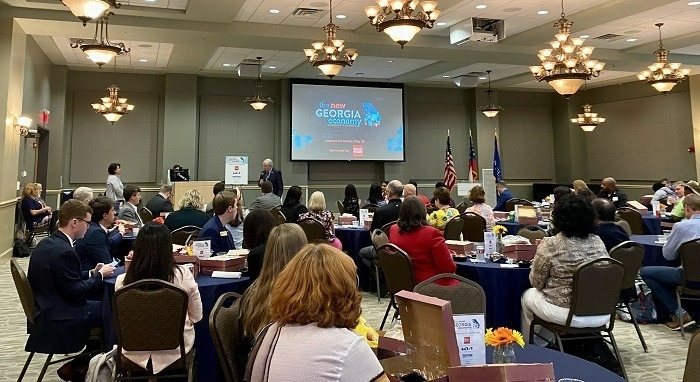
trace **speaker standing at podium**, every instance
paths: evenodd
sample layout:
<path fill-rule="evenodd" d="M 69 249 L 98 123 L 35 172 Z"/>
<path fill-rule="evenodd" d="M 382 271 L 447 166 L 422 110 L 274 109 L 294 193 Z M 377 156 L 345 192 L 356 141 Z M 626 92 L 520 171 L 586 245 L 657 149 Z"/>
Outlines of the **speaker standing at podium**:
<path fill-rule="evenodd" d="M 264 181 L 268 181 L 272 183 L 273 189 L 273 194 L 274 194 L 281 198 L 283 193 L 283 184 L 282 173 L 277 169 L 273 168 L 273 164 L 272 160 L 268 158 L 263 161 L 263 170 L 260 175 L 259 182 L 260 186 Z"/>

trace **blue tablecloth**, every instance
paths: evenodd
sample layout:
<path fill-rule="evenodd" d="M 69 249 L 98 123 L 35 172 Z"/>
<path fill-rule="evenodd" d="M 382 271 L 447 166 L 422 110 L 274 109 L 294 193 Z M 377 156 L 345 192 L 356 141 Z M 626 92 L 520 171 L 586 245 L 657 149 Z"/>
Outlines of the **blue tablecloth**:
<path fill-rule="evenodd" d="M 644 245 L 645 251 L 643 262 L 642 261 L 643 266 L 669 266 L 669 261 L 664 258 L 662 252 L 663 244 L 657 243 L 658 235 L 630 235 L 630 240 Z"/>
<path fill-rule="evenodd" d="M 198 285 L 203 307 L 203 319 L 195 325 L 195 346 L 197 350 L 197 358 L 198 376 L 200 381 L 224 381 L 223 375 L 209 331 L 209 316 L 219 296 L 228 292 L 243 293 L 249 284 L 249 280 L 246 276 L 239 279 L 211 278 L 211 276 L 199 275 L 196 280 Z M 113 326 L 112 298 L 114 294 L 116 277 L 124 272 L 124 267 L 118 267 L 112 277 L 105 279 L 105 285 L 102 304 L 102 314 L 105 339 L 110 346 L 117 343 L 116 331 Z"/>
<path fill-rule="evenodd" d="M 369 280 L 369 271 L 362 262 L 359 253 L 360 249 L 372 245 L 370 231 L 360 227 L 342 227 L 336 226 L 335 231 L 336 237 L 340 240 L 343 246 L 343 251 L 347 252 L 353 259 L 357 267 L 361 286 L 371 287 Z"/>
<path fill-rule="evenodd" d="M 658 235 L 662 234 L 661 224 L 662 218 L 656 216 L 650 213 L 642 216 L 644 232 L 647 235 Z"/>
<path fill-rule="evenodd" d="M 486 327 L 505 327 L 520 330 L 521 310 L 521 296 L 524 291 L 531 287 L 529 280 L 530 268 L 501 268 L 500 264 L 492 263 L 487 260 L 487 263 L 472 263 L 468 261 L 456 261 L 457 267 L 457 274 L 476 282 L 483 288 L 486 296 Z"/>
<path fill-rule="evenodd" d="M 506 222 L 500 221 L 502 222 L 496 222 L 497 225 L 501 225 L 505 227 L 506 228 L 508 232 L 506 233 L 509 235 L 516 235 L 518 231 L 522 228 L 528 226 L 517 222 Z M 538 225 L 542 228 L 545 229 L 547 228 L 546 224 L 542 225 Z"/>

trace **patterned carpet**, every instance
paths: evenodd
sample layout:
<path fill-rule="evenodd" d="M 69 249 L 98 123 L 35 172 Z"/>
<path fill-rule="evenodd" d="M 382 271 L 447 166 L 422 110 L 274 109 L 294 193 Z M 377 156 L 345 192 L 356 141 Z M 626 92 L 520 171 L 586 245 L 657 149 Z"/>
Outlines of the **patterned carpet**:
<path fill-rule="evenodd" d="M 688 340 L 682 340 L 679 333 L 671 332 L 662 325 L 643 325 L 642 331 L 649 348 L 649 353 L 644 353 L 633 326 L 617 321 L 614 331 L 630 382 L 682 381 L 683 373 L 688 345 Z M 0 260 L 0 334 L 0 381 L 16 381 L 28 354 L 24 353 L 24 345 L 26 340 L 25 317 L 13 283 L 9 268 L 9 258 L 5 257 Z M 381 304 L 377 302 L 376 295 L 365 293 L 363 303 L 363 315 L 375 328 L 379 328 L 389 299 L 383 298 Z M 46 356 L 36 355 L 25 377 L 26 381 L 36 380 Z M 60 381 L 55 372 L 60 365 L 52 365 L 46 374 L 45 381 Z M 20 265 L 26 270 L 29 259 L 19 259 Z M 603 381 L 586 381 L 590 382 L 605 382 Z"/>

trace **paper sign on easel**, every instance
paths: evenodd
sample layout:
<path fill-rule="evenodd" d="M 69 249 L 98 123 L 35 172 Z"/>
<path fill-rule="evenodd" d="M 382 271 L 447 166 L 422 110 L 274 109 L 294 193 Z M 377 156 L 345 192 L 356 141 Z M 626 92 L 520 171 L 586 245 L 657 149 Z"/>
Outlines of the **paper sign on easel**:
<path fill-rule="evenodd" d="M 209 258 L 211 255 L 211 240 L 207 238 L 196 238 L 192 243 L 193 255 L 201 259 L 204 258 Z"/>
<path fill-rule="evenodd" d="M 480 365 L 486 364 L 486 358 L 484 320 L 484 314 L 475 314 L 473 315 L 454 315 L 455 332 L 459 351 L 460 362 L 461 366 Z"/>
<path fill-rule="evenodd" d="M 484 232 L 484 249 L 485 249 L 484 253 L 487 255 L 491 255 L 495 253 L 496 253 L 497 249 L 496 250 L 497 244 L 496 239 L 496 235 L 493 231 L 489 230 L 488 230 Z"/>

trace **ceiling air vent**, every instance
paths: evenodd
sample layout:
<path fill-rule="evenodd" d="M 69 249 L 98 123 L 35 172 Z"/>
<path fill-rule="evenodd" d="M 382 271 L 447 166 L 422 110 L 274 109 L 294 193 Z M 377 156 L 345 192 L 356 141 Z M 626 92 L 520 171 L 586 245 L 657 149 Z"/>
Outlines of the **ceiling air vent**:
<path fill-rule="evenodd" d="M 607 33 L 609 34 L 606 34 L 593 38 L 594 40 L 603 41 L 613 41 L 619 39 L 623 37 L 622 35 Z"/>
<path fill-rule="evenodd" d="M 292 12 L 292 16 L 294 17 L 309 18 L 316 19 L 321 17 L 325 12 L 324 10 L 320 9 L 311 8 L 307 8 L 301 7 L 302 8 L 297 8 Z"/>

